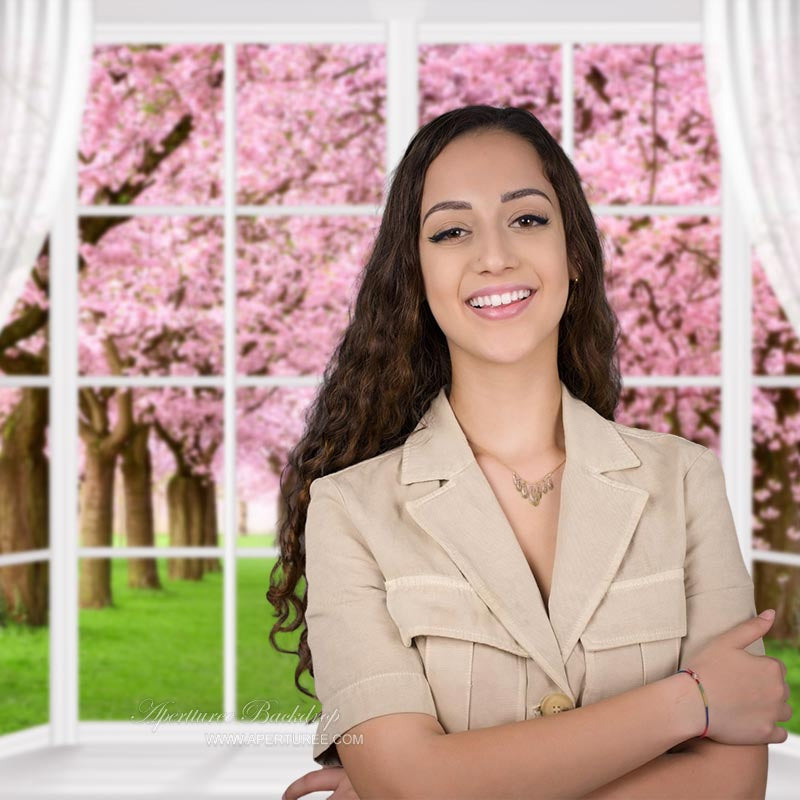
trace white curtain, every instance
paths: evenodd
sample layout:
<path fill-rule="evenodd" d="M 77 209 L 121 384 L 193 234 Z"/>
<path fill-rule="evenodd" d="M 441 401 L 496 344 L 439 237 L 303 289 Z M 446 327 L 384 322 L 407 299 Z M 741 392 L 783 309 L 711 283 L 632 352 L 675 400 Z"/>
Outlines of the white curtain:
<path fill-rule="evenodd" d="M 89 79 L 93 32 L 93 12 L 91 0 L 0 0 L 2 7 L 0 14 L 0 202 L 0 330 L 10 319 L 11 313 L 29 278 L 37 257 L 51 228 L 68 170 L 74 166 Z"/>
<path fill-rule="evenodd" d="M 794 0 L 703 0 L 703 28 L 705 67 L 715 125 L 723 156 L 729 163 L 734 189 L 759 260 L 778 300 L 795 331 L 800 335 L 800 4 Z"/>

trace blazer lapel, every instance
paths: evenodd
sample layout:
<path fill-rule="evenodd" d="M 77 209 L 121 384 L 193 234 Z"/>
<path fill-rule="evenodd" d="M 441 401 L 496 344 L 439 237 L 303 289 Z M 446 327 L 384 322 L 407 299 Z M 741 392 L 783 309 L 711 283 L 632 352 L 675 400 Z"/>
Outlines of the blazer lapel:
<path fill-rule="evenodd" d="M 525 555 L 453 412 L 443 387 L 403 446 L 401 480 L 403 484 L 435 480 L 445 481 L 430 493 L 404 503 L 409 515 L 445 550 L 491 611 L 561 690 L 572 696 L 564 665 L 616 573 L 649 497 L 647 490 L 613 478 L 605 473 L 637 467 L 641 462 L 610 422 L 574 396 L 561 380 L 562 414 L 565 436 L 566 461 L 562 481 L 556 549 L 548 613 Z"/>

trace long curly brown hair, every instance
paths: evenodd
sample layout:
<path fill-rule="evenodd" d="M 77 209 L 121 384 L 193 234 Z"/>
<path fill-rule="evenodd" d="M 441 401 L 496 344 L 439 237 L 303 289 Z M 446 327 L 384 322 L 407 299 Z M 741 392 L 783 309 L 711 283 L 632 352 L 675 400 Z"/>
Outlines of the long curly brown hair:
<path fill-rule="evenodd" d="M 270 642 L 279 652 L 298 654 L 295 683 L 300 692 L 316 698 L 299 683 L 305 669 L 314 677 L 305 621 L 307 591 L 298 596 L 296 589 L 305 572 L 304 531 L 311 483 L 316 479 L 402 445 L 443 385 L 450 389 L 451 367 L 446 339 L 429 309 L 424 290 L 418 245 L 422 194 L 427 168 L 447 144 L 462 133 L 502 129 L 519 135 L 533 146 L 560 201 L 568 259 L 580 277 L 579 284 L 570 283 L 570 296 L 559 326 L 558 373 L 570 392 L 612 421 L 622 388 L 617 357 L 618 321 L 606 297 L 602 240 L 575 168 L 558 143 L 532 112 L 522 108 L 469 105 L 442 114 L 418 129 L 393 173 L 382 220 L 362 275 L 349 322 L 324 371 L 323 379 L 305 417 L 305 433 L 290 453 L 281 475 L 278 528 L 279 556 L 271 572 L 267 598 L 277 611 L 277 620 L 270 633 Z M 298 650 L 287 650 L 276 644 L 276 634 L 301 628 Z"/>

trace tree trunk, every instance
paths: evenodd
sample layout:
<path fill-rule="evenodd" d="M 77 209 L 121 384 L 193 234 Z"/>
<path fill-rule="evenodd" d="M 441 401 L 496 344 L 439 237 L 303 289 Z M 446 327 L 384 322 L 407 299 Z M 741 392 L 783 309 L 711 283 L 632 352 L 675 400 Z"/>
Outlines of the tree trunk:
<path fill-rule="evenodd" d="M 211 479 L 207 479 L 201 484 L 205 501 L 203 519 L 203 545 L 215 547 L 219 545 L 217 512 L 216 507 L 216 501 L 215 482 Z M 215 557 L 203 559 L 204 571 L 209 572 L 222 572 L 222 567 L 219 558 Z"/>
<path fill-rule="evenodd" d="M 248 531 L 248 506 L 246 501 L 240 499 L 239 504 L 238 533 L 241 535 L 247 535 Z"/>
<path fill-rule="evenodd" d="M 113 488 L 116 454 L 107 454 L 105 448 L 89 443 L 85 448 L 85 476 L 81 486 L 80 541 L 83 546 L 102 547 L 112 546 Z M 79 587 L 80 608 L 102 608 L 111 605 L 110 558 L 86 558 L 81 561 Z"/>
<path fill-rule="evenodd" d="M 147 547 L 155 545 L 152 498 L 152 470 L 148 442 L 150 428 L 146 425 L 136 425 L 132 434 L 122 451 L 122 467 L 124 490 L 125 525 L 127 545 L 133 547 Z M 157 570 L 156 558 L 130 558 L 128 562 L 128 586 L 132 588 L 143 588 L 160 589 L 161 585 Z"/>
<path fill-rule="evenodd" d="M 49 547 L 49 487 L 48 462 L 44 454 L 45 434 L 48 421 L 48 389 L 29 387 L 20 389 L 20 402 L 8 416 L 0 434 L 0 554 Z M 49 571 L 47 562 L 40 562 L 0 567 L 0 607 L 0 616 L 31 625 L 44 625 L 48 624 Z"/>
<path fill-rule="evenodd" d="M 181 547 L 199 546 L 203 544 L 203 521 L 204 495 L 197 477 L 184 474 L 175 474 L 169 480 L 167 488 L 169 524 L 169 536 L 170 546 Z M 203 574 L 201 558 L 179 558 L 168 559 L 168 574 L 170 579 L 200 580 Z"/>
<path fill-rule="evenodd" d="M 755 561 L 753 577 L 756 591 L 756 612 L 773 607 L 776 611 L 775 620 L 768 633 L 768 637 L 799 645 L 797 629 L 797 615 L 800 608 L 800 568 L 784 565 L 767 563 Z M 781 483 L 781 488 L 770 496 L 769 505 L 778 509 L 779 515 L 773 519 L 764 520 L 767 529 L 760 534 L 769 542 L 773 551 L 784 553 L 800 553 L 800 544 L 789 537 L 787 532 L 797 519 L 798 505 L 794 497 L 793 484 L 788 478 L 793 474 L 797 456 L 785 447 L 773 451 L 763 445 L 759 445 L 754 456 L 763 467 L 762 489 L 771 479 Z M 797 402 L 794 396 L 787 399 L 786 392 L 781 392 L 776 400 L 780 408 L 779 419 L 791 418 L 797 414 Z"/>

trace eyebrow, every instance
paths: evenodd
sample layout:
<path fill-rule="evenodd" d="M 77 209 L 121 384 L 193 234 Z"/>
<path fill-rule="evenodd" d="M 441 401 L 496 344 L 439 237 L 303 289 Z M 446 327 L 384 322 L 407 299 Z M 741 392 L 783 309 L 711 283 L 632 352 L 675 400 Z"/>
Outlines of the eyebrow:
<path fill-rule="evenodd" d="M 500 197 L 500 202 L 503 203 L 523 197 L 531 195 L 538 195 L 543 197 L 553 204 L 549 197 L 546 193 L 539 189 L 531 187 L 527 187 L 503 193 Z M 437 203 L 428 210 L 423 219 L 422 224 L 427 220 L 428 216 L 437 211 L 451 209 L 455 210 L 470 209 L 472 208 L 471 204 L 465 201 L 454 201 L 450 200 Z"/>

